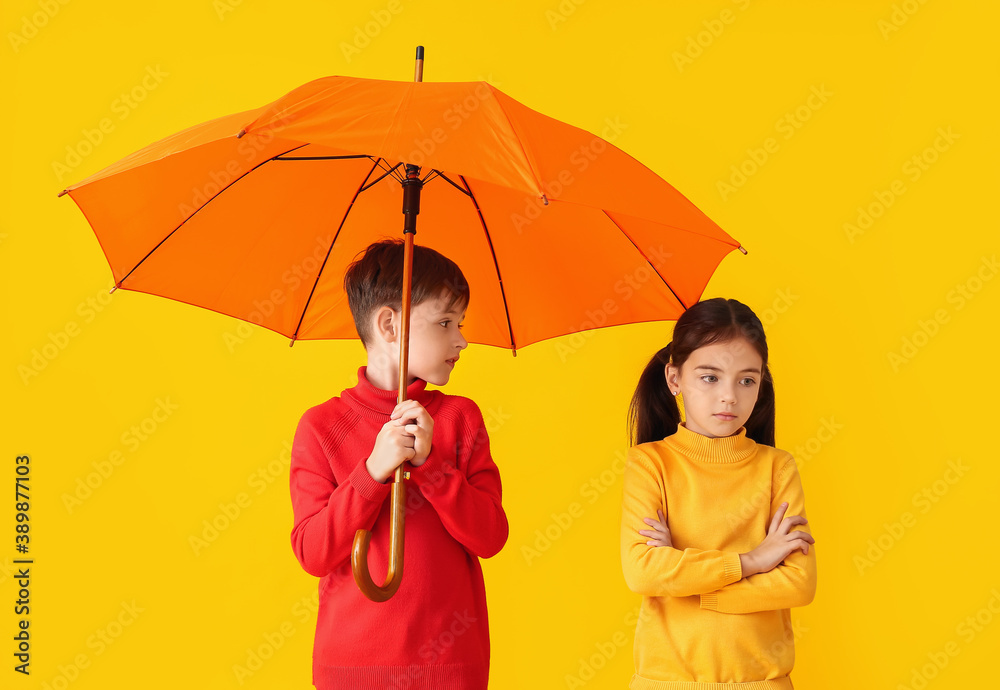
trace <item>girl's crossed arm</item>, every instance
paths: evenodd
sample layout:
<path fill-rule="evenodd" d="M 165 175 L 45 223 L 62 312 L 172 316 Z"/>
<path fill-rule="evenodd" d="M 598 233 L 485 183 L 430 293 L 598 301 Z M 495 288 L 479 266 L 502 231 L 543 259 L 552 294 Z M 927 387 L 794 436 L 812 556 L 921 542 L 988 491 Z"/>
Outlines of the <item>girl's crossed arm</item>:
<path fill-rule="evenodd" d="M 664 506 L 662 475 L 642 450 L 634 448 L 629 455 L 624 475 L 624 488 L 621 522 L 621 555 L 624 577 L 631 591 L 648 596 L 689 596 L 713 592 L 739 580 L 742 576 L 739 553 L 716 550 L 676 549 L 665 543 L 654 545 L 649 542 L 669 541 L 669 531 L 659 529 L 647 522 L 649 506 Z"/>
<path fill-rule="evenodd" d="M 776 565 L 770 562 L 776 557 L 771 555 L 758 565 L 762 570 L 710 593 L 701 593 L 700 607 L 726 613 L 740 614 L 805 606 L 814 599 L 817 579 L 814 542 L 805 519 L 804 493 L 794 459 L 790 456 L 778 471 L 774 482 L 770 509 L 774 517 L 770 526 L 768 537 L 755 552 L 762 549 L 767 541 L 783 541 L 796 547 Z M 791 522 L 798 526 L 798 530 L 778 529 L 776 523 L 789 524 L 792 518 L 781 518 L 784 514 L 800 516 L 803 520 Z M 786 533 L 782 539 L 776 540 L 772 538 L 777 531 Z M 798 532 L 808 535 L 796 539 Z M 751 556 L 750 563 L 756 562 Z"/>

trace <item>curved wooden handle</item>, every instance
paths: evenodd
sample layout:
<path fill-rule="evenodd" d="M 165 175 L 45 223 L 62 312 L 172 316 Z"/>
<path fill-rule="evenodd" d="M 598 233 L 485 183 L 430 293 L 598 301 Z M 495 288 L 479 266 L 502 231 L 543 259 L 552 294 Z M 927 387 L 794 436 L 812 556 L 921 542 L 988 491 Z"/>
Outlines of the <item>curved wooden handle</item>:
<path fill-rule="evenodd" d="M 354 540 L 352 551 L 352 568 L 356 584 L 365 596 L 376 602 L 384 602 L 393 596 L 401 585 L 403 570 L 404 533 L 403 526 L 406 488 L 402 475 L 402 469 L 398 467 L 391 491 L 391 507 L 392 521 L 390 535 L 390 552 L 386 579 L 383 585 L 379 586 L 372 579 L 368 565 L 368 552 L 371 534 L 368 530 L 357 530 Z"/>

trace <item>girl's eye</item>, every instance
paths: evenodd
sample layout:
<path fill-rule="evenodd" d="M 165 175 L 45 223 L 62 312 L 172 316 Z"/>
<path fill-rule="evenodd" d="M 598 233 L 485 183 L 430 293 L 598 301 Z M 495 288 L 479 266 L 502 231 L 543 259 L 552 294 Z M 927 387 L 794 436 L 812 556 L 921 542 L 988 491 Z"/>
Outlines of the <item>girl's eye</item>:
<path fill-rule="evenodd" d="M 701 377 L 704 380 L 709 383 L 714 383 L 717 378 L 716 376 L 712 375 L 706 375 Z"/>
<path fill-rule="evenodd" d="M 749 377 L 742 380 L 745 386 L 750 387 L 748 386 L 752 386 L 755 384 L 755 380 Z"/>

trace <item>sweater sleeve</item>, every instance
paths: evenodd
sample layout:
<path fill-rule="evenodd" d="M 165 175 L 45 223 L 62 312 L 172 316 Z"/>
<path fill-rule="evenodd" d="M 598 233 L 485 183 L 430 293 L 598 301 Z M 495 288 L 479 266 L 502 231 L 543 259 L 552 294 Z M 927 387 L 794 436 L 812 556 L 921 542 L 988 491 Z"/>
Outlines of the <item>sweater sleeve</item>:
<path fill-rule="evenodd" d="M 435 424 L 454 424 L 456 428 L 454 453 L 435 441 L 425 463 L 411 469 L 411 478 L 438 514 L 446 530 L 473 555 L 483 558 L 491 557 L 500 551 L 508 537 L 508 521 L 501 503 L 501 482 L 498 468 L 490 454 L 489 440 L 482 413 L 472 400 L 457 397 L 458 404 L 441 409 Z"/>
<path fill-rule="evenodd" d="M 798 550 L 788 555 L 783 562 L 768 572 L 759 573 L 701 596 L 700 603 L 702 608 L 727 613 L 740 614 L 805 606 L 814 599 L 817 579 L 815 545 L 810 545 L 808 556 Z M 778 472 L 774 481 L 768 522 L 783 501 L 789 503 L 785 516 L 799 515 L 806 517 L 804 495 L 800 478 L 794 459 L 790 456 Z M 811 534 L 809 524 L 797 526 L 793 529 Z"/>
<path fill-rule="evenodd" d="M 322 577 L 349 561 L 354 537 L 358 529 L 371 529 L 390 489 L 390 485 L 377 482 L 370 476 L 365 465 L 366 458 L 359 457 L 350 475 L 339 483 L 334 475 L 328 454 L 335 451 L 329 448 L 324 430 L 319 424 L 320 416 L 309 409 L 303 416 L 297 428 L 291 453 L 290 488 L 294 519 L 291 541 L 294 553 L 304 569 L 313 576 Z"/>
<path fill-rule="evenodd" d="M 646 545 L 648 538 L 638 533 L 640 529 L 648 529 L 642 518 L 656 516 L 657 509 L 666 508 L 663 504 L 665 494 L 661 488 L 662 476 L 656 465 L 643 451 L 636 447 L 630 452 L 624 473 L 621 524 L 621 555 L 624 577 L 629 588 L 636 593 L 648 596 L 666 596 L 683 597 L 711 592 L 739 580 L 742 576 L 739 554 L 735 552 L 689 548 L 682 550 L 670 547 L 657 547 Z"/>

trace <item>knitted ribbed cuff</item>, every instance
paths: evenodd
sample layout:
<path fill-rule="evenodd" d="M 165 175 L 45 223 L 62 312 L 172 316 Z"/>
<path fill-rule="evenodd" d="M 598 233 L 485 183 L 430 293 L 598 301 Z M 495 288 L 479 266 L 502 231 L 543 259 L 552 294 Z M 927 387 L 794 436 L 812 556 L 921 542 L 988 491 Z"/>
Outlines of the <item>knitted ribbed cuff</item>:
<path fill-rule="evenodd" d="M 718 610 L 718 591 L 707 593 L 700 595 L 700 607 L 703 609 L 714 610 L 712 611 Z"/>
<path fill-rule="evenodd" d="M 361 496 L 370 501 L 377 502 L 383 501 L 390 491 L 390 483 L 383 484 L 376 481 L 369 473 L 366 466 L 366 461 L 362 460 L 351 474 L 349 478 L 350 483 Z"/>
<path fill-rule="evenodd" d="M 743 578 L 741 561 L 739 552 L 726 552 L 723 559 L 724 569 L 724 575 L 727 581 L 726 584 L 730 584 L 734 582 L 737 582 Z"/>
<path fill-rule="evenodd" d="M 411 479 L 417 487 L 422 489 L 440 486 L 444 478 L 445 464 L 439 453 L 436 451 L 436 446 L 432 445 L 431 449 L 424 463 L 416 467 L 410 467 Z"/>
<path fill-rule="evenodd" d="M 723 557 L 723 564 L 725 585 L 731 584 L 742 579 L 742 567 L 739 553 L 735 552 L 724 552 Z M 704 609 L 714 610 L 718 610 L 718 590 L 700 595 L 700 607 Z"/>

